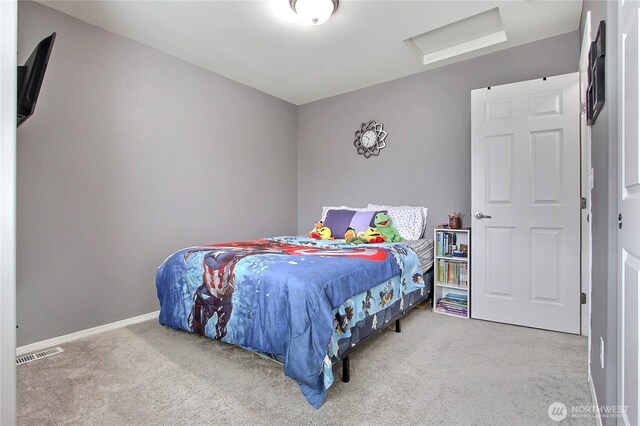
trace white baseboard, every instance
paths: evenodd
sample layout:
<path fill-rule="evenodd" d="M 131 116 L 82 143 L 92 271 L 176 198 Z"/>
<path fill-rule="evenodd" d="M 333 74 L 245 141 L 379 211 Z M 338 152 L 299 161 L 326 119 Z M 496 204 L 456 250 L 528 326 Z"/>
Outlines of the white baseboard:
<path fill-rule="evenodd" d="M 83 338 L 131 325 L 153 319 L 157 319 L 160 311 L 156 311 L 150 313 L 126 319 L 103 325 L 61 336 L 34 343 L 16 348 L 16 356 L 19 356 L 51 347 L 56 346 Z"/>
<path fill-rule="evenodd" d="M 597 414 L 596 418 L 597 424 L 598 426 L 602 426 L 602 419 L 600 414 L 598 401 L 593 382 L 590 365 L 589 364 L 588 375 L 588 380 L 592 397 L 593 403 L 594 406 L 597 407 Z"/>

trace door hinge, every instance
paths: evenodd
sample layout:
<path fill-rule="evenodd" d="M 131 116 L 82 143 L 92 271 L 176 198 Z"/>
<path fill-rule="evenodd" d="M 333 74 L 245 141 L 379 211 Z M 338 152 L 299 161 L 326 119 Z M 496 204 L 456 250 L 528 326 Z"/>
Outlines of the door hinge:
<path fill-rule="evenodd" d="M 586 304 L 587 300 L 586 293 L 582 292 L 580 294 L 580 304 Z"/>
<path fill-rule="evenodd" d="M 586 209 L 587 205 L 587 201 L 586 197 L 581 197 L 581 209 Z"/>

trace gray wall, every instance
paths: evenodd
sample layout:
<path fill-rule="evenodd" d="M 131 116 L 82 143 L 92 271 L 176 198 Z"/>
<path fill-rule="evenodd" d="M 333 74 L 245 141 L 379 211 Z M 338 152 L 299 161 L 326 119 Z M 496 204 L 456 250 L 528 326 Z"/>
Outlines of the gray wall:
<path fill-rule="evenodd" d="M 429 228 L 444 220 L 451 209 L 463 211 L 468 226 L 470 213 L 470 89 L 577 71 L 579 48 L 577 31 L 297 107 L 35 3 L 19 2 L 19 63 L 23 62 L 39 40 L 53 31 L 59 33 L 35 115 L 18 130 L 18 346 L 157 310 L 154 282 L 155 268 L 173 251 L 184 246 L 307 231 L 318 218 L 322 205 L 344 204 L 363 205 L 369 202 L 424 205 L 430 208 Z M 360 123 L 372 119 L 385 123 L 389 143 L 378 158 L 365 159 L 354 152 L 353 136 Z"/>
<path fill-rule="evenodd" d="M 591 310 L 591 374 L 599 405 L 616 405 L 617 381 L 617 230 L 617 120 L 617 42 L 616 38 L 617 24 L 617 3 L 602 1 L 584 1 L 581 21 L 580 35 L 584 29 L 587 11 L 591 11 L 591 26 L 592 38 L 595 38 L 599 21 L 604 19 L 606 23 L 606 93 L 604 106 L 591 129 L 592 147 L 592 165 L 594 169 L 594 188 L 592 192 L 592 225 L 593 247 Z M 605 369 L 600 368 L 600 337 L 605 341 Z M 616 418 L 602 418 L 603 424 L 615 424 Z"/>
<path fill-rule="evenodd" d="M 307 231 L 319 217 L 322 205 L 341 205 L 362 206 L 370 202 L 396 204 L 424 205 L 430 209 L 427 231 L 430 235 L 433 225 L 446 221 L 448 212 L 455 210 L 464 212 L 463 226 L 469 225 L 471 195 L 470 188 L 470 89 L 502 84 L 577 71 L 580 46 L 577 31 L 566 34 L 484 56 L 301 106 L 298 112 L 298 232 Z M 362 123 L 372 119 L 382 122 L 388 132 L 387 146 L 378 157 L 365 158 L 356 154 L 353 144 L 354 133 Z"/>
<path fill-rule="evenodd" d="M 296 233 L 297 184 L 297 107 L 288 103 L 34 3 L 19 2 L 19 64 L 24 62 L 39 40 L 56 30 L 57 38 L 35 115 L 18 130 L 17 284 L 18 346 L 158 310 L 154 281 L 156 267 L 175 250 L 190 245 Z"/>

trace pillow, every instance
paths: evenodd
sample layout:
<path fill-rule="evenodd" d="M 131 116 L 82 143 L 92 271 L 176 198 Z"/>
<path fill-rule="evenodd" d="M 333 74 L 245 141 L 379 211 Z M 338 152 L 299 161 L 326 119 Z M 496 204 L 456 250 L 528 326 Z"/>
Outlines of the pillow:
<path fill-rule="evenodd" d="M 352 228 L 357 232 L 364 232 L 367 228 L 376 226 L 374 223 L 375 215 L 381 211 L 360 211 L 337 209 L 338 210 L 330 209 L 327 213 L 324 221 L 324 225 L 332 230 L 332 236 L 337 239 L 343 238 L 348 227 Z"/>
<path fill-rule="evenodd" d="M 325 219 L 328 211 L 331 210 L 343 210 L 362 211 L 369 211 L 370 209 L 366 207 L 364 208 L 357 208 L 345 206 L 335 207 L 330 207 L 324 206 L 322 212 L 321 218 L 320 220 L 324 222 Z"/>
<path fill-rule="evenodd" d="M 369 204 L 367 208 L 372 209 L 387 210 L 392 220 L 392 225 L 395 226 L 402 237 L 407 240 L 417 240 L 423 235 L 427 221 L 428 210 L 426 207 L 400 206 L 388 206 L 373 204 Z"/>

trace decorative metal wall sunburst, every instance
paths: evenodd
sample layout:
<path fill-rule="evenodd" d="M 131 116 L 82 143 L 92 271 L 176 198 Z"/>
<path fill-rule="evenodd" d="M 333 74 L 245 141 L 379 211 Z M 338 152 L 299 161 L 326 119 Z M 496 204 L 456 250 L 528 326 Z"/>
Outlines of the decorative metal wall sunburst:
<path fill-rule="evenodd" d="M 366 159 L 373 155 L 378 156 L 381 149 L 383 149 L 386 145 L 385 140 L 387 136 L 387 132 L 383 130 L 383 123 L 378 123 L 374 120 L 371 120 L 367 123 L 362 123 L 361 128 L 355 132 L 355 138 L 354 145 L 357 149 L 357 153 L 365 156 Z"/>

